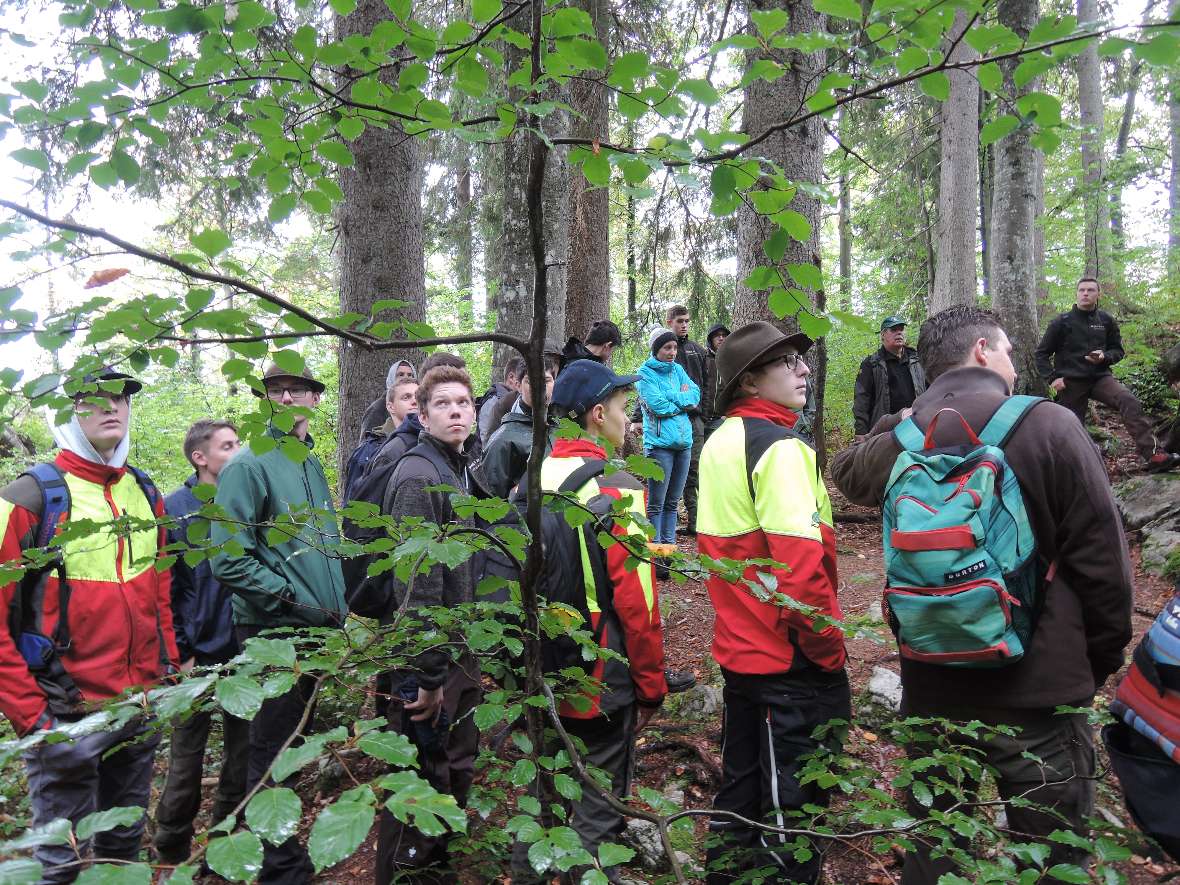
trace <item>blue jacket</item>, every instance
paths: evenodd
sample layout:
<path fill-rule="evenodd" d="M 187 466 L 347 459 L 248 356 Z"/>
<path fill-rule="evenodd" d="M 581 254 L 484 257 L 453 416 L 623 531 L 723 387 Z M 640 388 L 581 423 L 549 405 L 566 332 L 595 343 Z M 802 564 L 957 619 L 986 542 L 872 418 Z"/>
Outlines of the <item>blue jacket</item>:
<path fill-rule="evenodd" d="M 691 419 L 687 413 L 700 403 L 700 389 L 677 362 L 662 362 L 650 356 L 639 370 L 638 390 L 642 403 L 644 449 L 663 448 L 677 450 L 691 448 L 693 439 Z"/>
<path fill-rule="evenodd" d="M 171 600 L 176 641 L 182 662 L 194 657 L 199 665 L 224 663 L 240 651 L 235 635 L 232 611 L 232 593 L 223 587 L 213 576 L 209 559 L 203 560 L 193 568 L 180 556 L 174 563 Z M 208 539 L 208 521 L 194 516 L 203 504 L 191 491 L 198 481 L 194 474 L 178 489 L 165 498 L 165 513 L 177 520 L 177 526 L 169 532 L 169 543 L 188 543 L 188 527 L 196 522 L 198 535 L 194 535 L 193 546 L 199 546 Z"/>

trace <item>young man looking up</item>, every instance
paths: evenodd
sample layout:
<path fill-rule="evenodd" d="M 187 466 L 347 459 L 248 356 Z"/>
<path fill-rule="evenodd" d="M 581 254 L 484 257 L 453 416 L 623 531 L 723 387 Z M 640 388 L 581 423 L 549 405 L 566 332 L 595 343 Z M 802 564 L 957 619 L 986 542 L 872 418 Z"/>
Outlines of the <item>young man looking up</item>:
<path fill-rule="evenodd" d="M 972 739 L 956 734 L 955 739 L 994 770 L 1001 799 L 1022 797 L 1056 812 L 1047 814 L 1021 803 L 1007 805 L 1009 827 L 1023 835 L 1042 838 L 1067 826 L 1082 834 L 1093 806 L 1095 762 L 1092 732 L 1084 714 L 1055 714 L 1057 706 L 1089 707 L 1098 688 L 1120 667 L 1131 632 L 1132 577 L 1127 548 L 1103 463 L 1083 427 L 1064 407 L 1043 401 L 1027 411 L 1004 446 L 1005 457 L 1019 481 L 1040 560 L 1047 570 L 1043 605 L 1026 654 L 1017 662 L 1004 667 L 971 669 L 901 659 L 902 714 L 1017 727 L 1017 735 Z M 953 307 L 932 316 L 923 325 L 917 347 L 932 386 L 914 402 L 912 418 L 923 433 L 942 409 L 954 409 L 977 434 L 1010 395 L 1016 378 L 1008 337 L 993 314 L 974 307 Z M 855 503 L 880 507 L 900 447 L 892 432 L 904 416 L 894 415 L 881 420 L 868 438 L 835 456 L 831 469 L 836 486 Z M 921 848 L 906 855 L 902 883 L 934 883 L 955 865 Z M 968 444 L 968 431 L 952 416 L 936 423 L 935 446 Z M 1083 852 L 1052 840 L 1047 865 L 1080 862 Z M 934 806 L 944 808 L 951 798 L 941 793 Z M 912 809 L 925 817 L 930 811 L 913 801 Z"/>
<path fill-rule="evenodd" d="M 842 618 L 837 596 L 836 544 L 829 498 L 816 463 L 816 453 L 791 430 L 807 397 L 808 368 L 802 357 L 813 343 L 805 334 L 786 336 L 769 323 L 755 322 L 737 329 L 719 349 L 717 409 L 727 416 L 703 448 L 698 543 L 701 553 L 717 559 L 772 559 L 782 567 L 748 566 L 742 578 L 763 583 L 769 593 L 759 597 L 743 582 L 712 575 L 706 583 L 715 611 L 713 653 L 724 678 L 722 784 L 714 804 L 716 810 L 790 827 L 800 820 L 783 814 L 828 801 L 825 789 L 799 780 L 803 757 L 823 746 L 837 753 L 842 741 L 836 728 L 822 742 L 812 737 L 816 728 L 834 719 L 850 719 L 851 703 L 843 635 L 833 626 L 816 631 L 811 617 L 767 598 L 770 593 L 782 594 L 831 618 Z M 771 881 L 816 883 L 821 871 L 824 845 L 812 842 L 810 859 L 796 860 L 794 838 L 759 831 L 722 813 L 709 820 L 713 840 L 707 852 L 709 885 L 736 881 L 744 871 L 772 867 Z M 768 571 L 775 581 L 767 584 L 761 576 Z"/>
<path fill-rule="evenodd" d="M 1151 424 L 1137 398 L 1111 374 L 1110 367 L 1124 358 L 1118 323 L 1110 314 L 1098 308 L 1100 290 L 1098 280 L 1083 277 L 1077 284 L 1075 307 L 1052 320 L 1035 352 L 1037 371 L 1056 394 L 1057 402 L 1071 411 L 1085 424 L 1089 398 L 1117 409 L 1150 473 L 1180 467 L 1180 456 L 1157 447 Z"/>
<path fill-rule="evenodd" d="M 880 329 L 881 348 L 863 360 L 855 383 L 853 409 L 856 436 L 865 436 L 883 415 L 893 414 L 911 406 L 915 398 L 926 389 L 926 377 L 915 350 L 906 346 L 905 321 L 901 316 L 889 316 L 882 321 Z"/>
<path fill-rule="evenodd" d="M 609 617 L 601 639 L 602 647 L 624 656 L 627 660 L 599 659 L 592 675 L 603 687 L 578 707 L 564 702 L 558 710 L 565 729 L 585 742 L 584 761 L 609 775 L 612 793 L 620 799 L 629 795 L 636 733 L 646 725 L 667 695 L 663 666 L 663 641 L 657 590 L 651 563 L 628 569 L 629 552 L 624 544 L 618 542 L 605 550 L 606 575 L 610 579 L 613 611 L 601 613 L 596 600 L 607 598 L 606 588 L 599 587 L 586 600 L 591 617 Z M 591 460 L 606 462 L 608 448 L 621 448 L 627 427 L 627 397 L 638 376 L 620 376 L 595 361 L 577 360 L 566 366 L 554 386 L 552 413 L 575 421 L 584 432 L 576 439 L 558 438 L 541 468 L 542 489 L 555 492 L 572 473 Z M 573 803 L 571 824 L 588 852 L 596 856 L 599 844 L 616 839 L 626 821 L 588 786 L 583 786 L 581 798 Z M 608 467 L 605 473 L 588 481 L 573 495 L 584 504 L 601 495 L 625 502 L 628 512 L 637 518 L 645 514 L 644 486 L 632 476 Z M 541 882 L 526 860 L 527 846 L 517 846 L 513 858 L 513 882 Z M 588 549 L 585 534 L 578 532 L 583 563 L 605 551 Z M 628 527 L 614 523 L 612 534 L 628 535 Z M 616 871 L 607 870 L 608 880 L 618 881 Z"/>
<path fill-rule="evenodd" d="M 308 415 L 318 405 L 325 386 L 306 370 L 298 376 L 271 365 L 262 378 L 265 399 L 273 411 L 294 410 L 294 424 L 289 434 L 271 423 L 267 434 L 279 444 L 261 455 L 244 446 L 220 473 L 215 499 L 229 519 L 213 523 L 210 540 L 222 551 L 212 561 L 213 577 L 232 592 L 236 635 L 241 643 L 270 627 L 339 627 L 347 613 L 340 562 L 334 552 L 340 536 L 330 491 L 308 430 Z M 250 725 L 247 789 L 260 782 L 284 743 L 296 732 L 310 698 L 314 679 L 305 673 L 287 693 L 266 700 Z M 277 847 L 265 842 L 260 884 L 302 885 L 310 880 L 314 869 L 296 835 Z M 297 514 L 295 524 L 284 528 L 286 540 L 274 544 L 267 538 L 271 525 L 279 518 Z M 308 449 L 302 462 L 288 456 L 287 450 L 299 446 Z"/>
<path fill-rule="evenodd" d="M 454 659 L 445 644 L 409 659 L 403 667 L 382 676 L 391 696 L 383 711 L 390 728 L 405 735 L 416 744 L 420 775 L 439 791 L 452 795 L 463 806 L 473 780 L 479 735 L 471 713 L 480 701 L 480 664 L 466 647 Z M 412 517 L 437 525 L 474 525 L 474 519 L 458 517 L 448 495 L 429 489 L 444 484 L 464 494 L 488 498 L 488 492 L 471 462 L 472 430 L 476 415 L 470 377 L 465 370 L 441 365 L 424 373 L 417 394 L 422 433 L 418 444 L 401 457 L 388 486 L 381 512 L 401 520 Z M 379 826 L 375 879 L 378 885 L 402 881 L 433 881 L 446 875 L 448 835 L 427 835 L 384 811 Z M 427 607 L 454 607 L 474 601 L 476 578 L 471 557 L 452 569 L 437 563 L 411 580 L 401 580 L 390 570 L 384 589 L 387 598 L 382 623 L 390 623 L 404 602 L 409 616 L 423 622 L 423 630 L 430 629 Z M 445 709 L 447 726 L 437 725 Z"/>
<path fill-rule="evenodd" d="M 139 381 L 109 368 L 84 378 L 69 422 L 60 426 L 50 414 L 49 426 L 60 451 L 46 472 L 68 492 L 68 521 L 92 521 L 98 528 L 61 544 L 62 569 L 29 570 L 22 580 L 0 585 L 0 607 L 8 615 L 0 629 L 0 710 L 20 736 L 82 718 L 96 706 L 133 686 L 149 686 L 179 666 L 170 605 L 170 571 L 156 569 L 164 544 L 164 532 L 150 523 L 164 515 L 163 503 L 151 482 L 127 466 L 131 396 L 143 389 Z M 141 717 L 122 726 L 57 744 L 39 743 L 24 753 L 34 828 L 64 817 L 75 823 L 89 814 L 121 806 L 148 806 L 158 733 L 148 732 Z M 35 477 L 26 472 L 0 491 L 0 561 L 19 564 L 24 551 L 37 547 L 46 499 Z M 35 849 L 43 883 L 73 882 L 82 870 L 77 857 L 89 857 L 91 845 L 44 844 Z M 106 860 L 137 861 L 145 822 L 141 819 L 94 836 L 93 855 Z M 140 523 L 133 531 L 115 531 L 111 523 L 125 515 Z M 39 654 L 35 667 L 21 652 L 32 643 Z"/>
<path fill-rule="evenodd" d="M 533 392 L 526 372 L 520 380 L 518 400 L 503 418 L 499 426 L 485 442 L 481 466 L 490 490 L 495 496 L 507 499 L 525 472 L 532 448 Z M 545 381 L 544 406 L 548 406 L 551 397 L 558 368 L 558 358 L 547 356 L 545 360 Z M 547 442 L 546 453 L 552 444 L 552 432 Z"/>
<path fill-rule="evenodd" d="M 190 567 L 180 555 L 172 569 L 172 605 L 174 628 L 183 672 L 197 665 L 217 665 L 227 662 L 240 651 L 233 624 L 232 594 L 214 578 L 208 559 Z M 167 777 L 156 813 L 155 849 L 162 863 L 179 864 L 190 855 L 195 820 L 201 804 L 204 754 L 213 717 L 211 711 L 199 711 L 174 726 Z M 182 448 L 195 473 L 165 499 L 165 510 L 176 522 L 168 537 L 171 543 L 187 544 L 189 527 L 202 523 L 199 538 L 206 538 L 208 521 L 196 516 L 203 503 L 192 492 L 196 485 L 216 485 L 223 468 L 241 447 L 235 426 L 227 421 L 201 420 L 189 427 Z M 230 814 L 245 795 L 249 749 L 249 722 L 222 712 L 223 752 L 211 820 L 216 824 Z"/>

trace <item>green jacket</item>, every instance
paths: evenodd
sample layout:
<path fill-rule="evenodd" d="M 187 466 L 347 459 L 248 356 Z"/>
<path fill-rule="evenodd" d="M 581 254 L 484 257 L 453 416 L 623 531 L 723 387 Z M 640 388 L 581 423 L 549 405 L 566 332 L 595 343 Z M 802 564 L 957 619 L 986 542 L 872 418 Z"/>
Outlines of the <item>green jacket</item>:
<path fill-rule="evenodd" d="M 234 624 L 267 627 L 290 626 L 323 626 L 341 623 L 347 614 L 340 560 L 331 555 L 339 541 L 339 530 L 332 499 L 321 464 L 311 451 L 301 465 L 287 456 L 280 447 L 258 455 L 245 446 L 221 471 L 215 501 L 225 510 L 228 521 L 214 521 L 210 532 L 213 545 L 224 550 L 231 540 L 242 547 L 241 555 L 221 552 L 211 561 L 215 578 L 233 591 Z M 278 529 L 298 533 L 281 543 L 268 543 L 269 524 L 277 524 Z M 267 433 L 277 441 L 297 440 L 272 426 Z M 282 520 L 294 511 L 294 522 L 284 524 Z M 309 435 L 304 442 L 309 450 L 315 445 Z M 309 516 L 308 508 L 321 512 Z"/>

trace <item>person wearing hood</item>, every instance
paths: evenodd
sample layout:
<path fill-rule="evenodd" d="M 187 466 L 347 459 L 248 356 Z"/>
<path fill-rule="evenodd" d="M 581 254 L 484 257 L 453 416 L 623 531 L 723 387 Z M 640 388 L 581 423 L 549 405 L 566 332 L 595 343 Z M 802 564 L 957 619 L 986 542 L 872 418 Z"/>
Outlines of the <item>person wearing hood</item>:
<path fill-rule="evenodd" d="M 233 592 L 233 612 L 237 638 L 242 644 L 268 628 L 340 627 L 347 613 L 340 561 L 336 553 L 340 535 L 332 497 L 308 427 L 310 413 L 318 404 L 326 386 L 307 371 L 295 375 L 273 364 L 265 371 L 259 393 L 274 412 L 288 412 L 293 420 L 289 433 L 272 422 L 266 430 L 275 447 L 260 453 L 244 446 L 222 470 L 214 502 L 224 510 L 227 519 L 212 523 L 211 545 L 219 551 L 212 561 L 213 577 Z M 251 790 L 261 781 L 282 747 L 295 734 L 312 699 L 313 676 L 304 673 L 286 693 L 265 700 L 250 725 L 247 787 Z M 265 843 L 259 883 L 301 885 L 311 880 L 314 866 L 296 835 L 279 845 Z M 281 525 L 282 541 L 269 537 L 275 524 Z"/>
<path fill-rule="evenodd" d="M 402 666 L 385 675 L 392 697 L 380 704 L 389 729 L 401 733 L 415 744 L 420 773 L 438 792 L 451 794 L 462 807 L 472 784 L 479 737 L 472 713 L 481 700 L 479 663 L 468 649 L 453 659 L 447 644 L 436 644 L 428 650 L 407 658 Z M 450 495 L 434 489 L 443 484 L 463 494 L 483 498 L 491 497 L 472 459 L 472 427 L 477 417 L 469 373 L 452 366 L 439 366 L 424 373 L 417 394 L 422 431 L 418 445 L 401 457 L 388 488 L 381 512 L 401 521 L 411 517 L 439 526 L 474 526 L 475 516 L 460 517 L 453 506 Z M 387 594 L 381 624 L 391 624 L 404 604 L 407 616 L 422 623 L 421 631 L 434 629 L 425 610 L 437 607 L 453 608 L 475 600 L 476 577 L 472 557 L 452 568 L 437 564 L 411 578 L 389 570 L 384 586 Z M 447 864 L 447 836 L 438 833 L 426 834 L 383 809 L 379 827 L 375 880 L 380 885 L 397 881 L 436 881 L 431 876 Z"/>
<path fill-rule="evenodd" d="M 724 415 L 717 412 L 715 405 L 717 386 L 716 354 L 719 347 L 731 333 L 728 327 L 723 323 L 717 323 L 709 328 L 706 337 L 706 379 L 702 394 L 703 399 L 702 408 L 705 424 L 705 439 L 722 423 Z"/>
<path fill-rule="evenodd" d="M 649 520 L 656 529 L 655 544 L 675 545 L 676 535 L 677 507 L 684 488 L 689 468 L 693 443 L 693 425 L 689 415 L 700 406 L 700 390 L 676 359 L 678 347 L 677 333 L 668 329 L 655 329 L 650 338 L 651 355 L 639 370 L 638 390 L 641 400 L 645 454 L 657 462 L 664 472 L 661 479 L 649 479 L 647 510 Z"/>
<path fill-rule="evenodd" d="M 20 736 L 78 720 L 130 687 L 148 687 L 179 668 L 170 601 L 171 571 L 157 567 L 166 543 L 164 527 L 154 524 L 165 516 L 162 498 L 147 476 L 127 465 L 131 397 L 142 389 L 140 381 L 107 367 L 66 388 L 74 396 L 70 421 L 59 426 L 51 414 L 49 425 L 60 451 L 50 465 L 40 465 L 0 490 L 0 560 L 19 564 L 25 551 L 36 548 L 43 516 L 50 505 L 63 512 L 66 537 L 60 544 L 60 565 L 28 570 L 22 579 L 0 585 L 0 604 L 9 615 L 0 631 L 0 710 Z M 76 823 L 89 814 L 122 806 L 146 808 L 150 796 L 154 755 L 159 738 L 139 716 L 116 728 L 57 743 L 40 742 L 24 753 L 35 828 L 60 818 Z M 36 850 L 43 883 L 73 882 L 81 871 L 78 855 L 130 862 L 137 860 L 145 821 L 139 821 L 96 834 L 91 844 L 41 844 Z M 68 523 L 76 520 L 98 525 L 83 536 L 69 538 Z M 136 527 L 115 532 L 113 522 L 126 515 Z M 53 500 L 62 490 L 67 494 L 64 509 Z"/>
<path fill-rule="evenodd" d="M 482 470 L 491 492 L 499 497 L 507 499 L 525 472 L 533 441 L 533 398 L 531 386 L 526 372 L 521 379 L 518 399 L 486 442 L 481 463 Z M 546 356 L 544 406 L 550 402 L 558 367 L 558 359 Z M 552 449 L 554 421 L 547 419 L 549 427 L 545 450 L 546 454 Z"/>
<path fill-rule="evenodd" d="M 370 466 L 382 449 L 409 415 L 417 412 L 416 399 L 417 379 L 403 374 L 391 381 L 382 404 L 386 415 L 384 423 L 364 433 L 361 444 L 354 449 L 346 465 L 341 500 L 343 505 L 356 499 L 358 490 L 363 485 L 363 478 L 368 475 Z M 415 438 L 420 428 L 414 427 Z"/>
<path fill-rule="evenodd" d="M 357 445 L 363 444 L 368 433 L 380 427 L 386 419 L 385 397 L 380 397 L 372 402 L 366 409 L 362 416 L 360 436 Z M 418 376 L 417 370 L 409 360 L 402 359 L 395 362 L 387 372 L 386 385 L 387 393 L 398 381 L 407 380 L 416 380 Z"/>
<path fill-rule="evenodd" d="M 599 320 L 594 322 L 588 331 L 584 343 L 575 337 L 570 337 L 561 352 L 560 368 L 580 359 L 588 359 L 604 365 L 611 365 L 614 349 L 622 345 L 621 331 L 615 323 L 609 320 Z"/>

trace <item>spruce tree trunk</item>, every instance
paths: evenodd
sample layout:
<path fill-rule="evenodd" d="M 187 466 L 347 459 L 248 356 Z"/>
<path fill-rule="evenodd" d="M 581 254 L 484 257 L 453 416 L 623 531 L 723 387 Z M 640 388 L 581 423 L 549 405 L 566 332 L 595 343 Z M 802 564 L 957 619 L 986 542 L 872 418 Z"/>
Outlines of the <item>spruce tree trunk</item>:
<path fill-rule="evenodd" d="M 356 164 L 341 169 L 339 182 L 345 197 L 335 210 L 339 233 L 337 243 L 341 311 L 369 314 L 375 301 L 391 298 L 409 302 L 401 311 L 381 313 L 381 319 L 420 322 L 425 318 L 425 280 L 422 207 L 423 165 L 420 140 L 410 137 L 393 121 L 384 129 L 370 127 L 349 145 Z M 386 373 L 393 360 L 404 357 L 416 362 L 421 356 L 421 350 L 372 352 L 344 342 L 339 345 L 338 432 L 338 458 L 341 472 L 358 437 L 364 410 L 377 398 L 384 394 Z M 383 0 L 361 0 L 349 16 L 336 16 L 335 25 L 339 40 L 353 34 L 368 35 L 377 24 L 393 19 Z M 394 66 L 382 76 L 396 88 L 398 66 Z"/>
<path fill-rule="evenodd" d="M 1077 59 L 1081 136 L 1083 194 L 1085 213 L 1085 274 L 1098 278 L 1105 294 L 1112 294 L 1116 291 L 1111 249 L 1109 202 L 1105 177 L 1104 136 L 1104 113 L 1100 63 L 1096 43 L 1090 43 Z M 1083 27 L 1095 25 L 1099 18 L 1097 0 L 1077 0 L 1078 23 Z"/>
<path fill-rule="evenodd" d="M 593 321 L 610 318 L 609 188 L 590 188 L 583 175 L 573 170 L 569 175 L 569 252 L 565 328 L 565 335 L 583 337 Z M 604 72 L 588 71 L 570 83 L 571 131 L 572 136 L 608 141 L 610 136 L 609 117 L 609 98 Z M 610 9 L 607 0 L 575 0 L 574 4 L 588 13 L 595 26 L 596 38 L 609 51 L 608 28 Z M 553 329 L 551 337 L 560 337 L 560 329 Z"/>
<path fill-rule="evenodd" d="M 469 319 L 472 314 L 472 300 L 474 245 L 472 191 L 471 148 L 464 143 L 461 147 L 462 151 L 456 175 L 454 231 L 455 265 L 456 286 L 463 292 L 462 301 Z"/>
<path fill-rule="evenodd" d="M 786 67 L 784 75 L 773 82 L 759 79 L 745 88 L 742 131 L 752 136 L 802 109 L 805 100 L 819 80 L 823 63 L 823 52 L 804 53 L 794 50 L 747 50 L 747 65 L 761 58 L 770 58 Z M 787 330 L 797 329 L 797 322 L 792 316 L 780 321 L 768 308 L 768 291 L 752 291 L 742 283 L 755 267 L 771 263 L 761 247 L 776 227 L 770 221 L 757 215 L 749 205 L 744 204 L 737 212 L 737 290 L 733 320 L 735 328 L 756 320 L 769 320 Z M 762 156 L 778 165 L 789 181 L 821 183 L 823 173 L 823 134 L 821 120 L 814 118 L 804 123 L 773 135 L 761 143 L 751 156 Z M 821 218 L 819 200 L 800 191 L 788 207 L 804 215 L 811 227 L 810 236 L 803 242 L 791 240 L 780 263 L 784 280 L 790 280 L 785 267 L 793 262 L 821 266 L 819 239 Z M 816 12 L 809 0 L 748 0 L 748 10 L 785 9 L 791 18 L 787 31 L 792 34 L 822 32 L 826 27 L 826 15 Z"/>
<path fill-rule="evenodd" d="M 838 186 L 838 220 L 839 268 L 839 296 L 838 308 L 846 311 L 851 308 L 852 282 L 852 254 L 851 197 L 849 176 L 847 167 L 848 157 L 843 157 L 841 165 Z M 846 110 L 843 106 L 840 110 L 838 128 L 843 142 L 846 128 Z"/>
<path fill-rule="evenodd" d="M 1171 161 L 1169 187 L 1169 236 L 1167 257 L 1169 286 L 1173 292 L 1180 290 L 1180 74 L 1172 72 L 1168 81 L 1169 90 L 1168 97 L 1170 132 Z M 1180 14 L 1180 0 L 1172 4 L 1170 12 L 1170 20 L 1175 20 Z"/>
<path fill-rule="evenodd" d="M 1037 149 L 1031 145 L 1029 131 L 1022 126 L 995 143 L 995 170 L 992 218 L 992 280 L 993 306 L 1013 345 L 1013 363 L 1017 371 L 1017 391 L 1044 394 L 1044 385 L 1034 367 L 1033 354 L 1038 340 L 1037 291 L 1037 262 L 1034 248 L 1036 211 Z M 1038 0 L 1000 0 L 997 8 L 999 22 L 1025 38 L 1038 19 Z M 1036 87 L 1035 82 L 1018 88 L 1012 78 L 1018 59 L 999 63 L 1004 74 L 1006 91 L 1015 99 Z"/>
<path fill-rule="evenodd" d="M 933 289 L 930 296 L 929 312 L 933 314 L 953 305 L 974 303 L 977 285 L 976 258 L 976 223 L 978 214 L 979 86 L 974 71 L 953 69 L 947 75 L 950 81 L 950 98 L 941 106 L 940 163 L 937 226 L 937 255 Z M 947 41 L 954 46 L 948 57 L 953 62 L 970 60 L 979 54 L 961 38 L 969 20 L 966 13 L 959 9 Z"/>

